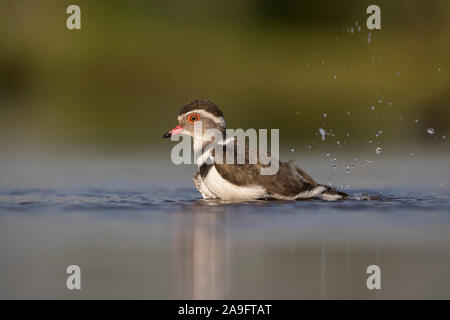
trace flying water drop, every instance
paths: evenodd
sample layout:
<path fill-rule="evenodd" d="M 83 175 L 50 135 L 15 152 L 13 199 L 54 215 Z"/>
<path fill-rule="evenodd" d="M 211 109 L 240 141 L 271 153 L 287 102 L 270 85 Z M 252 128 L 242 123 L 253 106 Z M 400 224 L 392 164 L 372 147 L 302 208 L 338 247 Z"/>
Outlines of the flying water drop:
<path fill-rule="evenodd" d="M 321 140 L 324 141 L 325 139 L 326 132 L 325 131 L 323 128 L 319 128 L 319 132 L 321 135 Z"/>

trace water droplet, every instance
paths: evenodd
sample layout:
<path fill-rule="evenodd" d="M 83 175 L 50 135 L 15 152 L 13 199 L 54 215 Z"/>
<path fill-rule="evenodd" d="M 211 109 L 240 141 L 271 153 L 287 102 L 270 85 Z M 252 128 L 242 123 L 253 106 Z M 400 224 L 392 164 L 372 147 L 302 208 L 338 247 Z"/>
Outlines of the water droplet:
<path fill-rule="evenodd" d="M 353 164 L 351 165 L 346 167 L 346 171 L 347 173 L 351 173 L 352 171 L 355 167 Z"/>
<path fill-rule="evenodd" d="M 379 103 L 381 104 L 383 101 L 382 99 L 379 99 L 378 102 Z"/>
<path fill-rule="evenodd" d="M 321 135 L 321 140 L 324 141 L 325 139 L 325 135 L 326 133 L 324 129 L 323 128 L 319 128 L 319 132 Z"/>
<path fill-rule="evenodd" d="M 444 135 L 443 137 L 442 135 L 442 138 L 444 141 L 447 137 Z"/>
<path fill-rule="evenodd" d="M 347 112 L 347 115 L 350 116 L 350 112 Z"/>
<path fill-rule="evenodd" d="M 323 117 L 326 118 L 327 116 L 326 112 L 325 114 L 324 112 Z"/>
<path fill-rule="evenodd" d="M 415 121 L 414 119 L 415 123 L 419 123 L 419 119 L 415 119 Z"/>
<path fill-rule="evenodd" d="M 392 102 L 388 102 L 388 105 L 391 106 L 392 106 Z"/>
<path fill-rule="evenodd" d="M 295 150 L 296 149 L 291 149 L 291 152 L 294 152 Z"/>
<path fill-rule="evenodd" d="M 439 72 L 443 71 L 442 70 L 439 66 L 438 71 Z"/>
<path fill-rule="evenodd" d="M 326 157 L 329 157 L 330 155 L 330 153 L 328 153 L 327 152 Z"/>
<path fill-rule="evenodd" d="M 377 147 L 376 150 L 376 154 L 378 155 L 382 153 L 382 148 L 381 147 Z"/>
<path fill-rule="evenodd" d="M 375 110 L 375 107 L 373 106 L 371 106 L 371 110 Z"/>
<path fill-rule="evenodd" d="M 400 71 L 397 71 L 396 75 L 397 74 L 398 77 L 400 75 Z"/>
<path fill-rule="evenodd" d="M 434 128 L 431 127 L 427 129 L 427 133 L 431 135 L 435 134 L 435 132 Z"/>
<path fill-rule="evenodd" d="M 337 80 L 335 79 L 337 79 L 337 75 L 333 75 L 333 79 Z"/>
<path fill-rule="evenodd" d="M 321 60 L 321 64 L 324 65 L 325 64 L 325 60 Z"/>

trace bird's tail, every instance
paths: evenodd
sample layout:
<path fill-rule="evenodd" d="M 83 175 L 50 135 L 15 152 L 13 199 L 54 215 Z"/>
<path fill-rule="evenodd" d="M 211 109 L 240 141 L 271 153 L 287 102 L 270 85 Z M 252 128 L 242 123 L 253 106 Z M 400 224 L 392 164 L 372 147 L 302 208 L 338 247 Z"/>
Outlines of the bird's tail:
<path fill-rule="evenodd" d="M 323 185 L 319 184 L 308 174 L 303 170 L 295 166 L 297 173 L 301 175 L 304 179 L 306 181 L 316 188 L 313 188 L 318 191 L 319 191 L 317 197 L 318 197 L 324 200 L 332 201 L 342 199 L 346 199 L 350 197 L 347 193 L 342 192 L 328 186 Z"/>
<path fill-rule="evenodd" d="M 332 201 L 342 199 L 347 199 L 351 196 L 346 193 L 332 188 L 328 186 L 322 185 L 321 186 L 325 188 L 327 188 L 320 194 L 320 198 L 324 199 L 322 200 Z"/>

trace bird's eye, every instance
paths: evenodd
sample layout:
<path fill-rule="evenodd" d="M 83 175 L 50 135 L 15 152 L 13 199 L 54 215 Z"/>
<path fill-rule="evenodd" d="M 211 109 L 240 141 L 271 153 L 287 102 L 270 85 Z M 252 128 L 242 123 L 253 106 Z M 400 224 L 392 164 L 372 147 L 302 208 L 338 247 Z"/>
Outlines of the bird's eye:
<path fill-rule="evenodd" d="M 200 117 L 199 116 L 197 113 L 192 113 L 194 114 L 190 114 L 187 119 L 189 121 L 187 122 L 193 123 L 199 120 Z"/>

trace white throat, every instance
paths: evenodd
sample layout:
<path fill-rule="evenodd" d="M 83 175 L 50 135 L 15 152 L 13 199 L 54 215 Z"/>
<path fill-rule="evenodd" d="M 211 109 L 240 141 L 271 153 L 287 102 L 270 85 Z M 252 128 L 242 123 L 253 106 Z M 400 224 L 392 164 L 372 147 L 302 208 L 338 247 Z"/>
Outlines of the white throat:
<path fill-rule="evenodd" d="M 232 142 L 236 139 L 232 136 L 220 141 L 217 143 L 213 142 L 209 144 L 203 149 L 202 146 L 202 140 L 201 142 L 196 144 L 194 140 L 194 154 L 197 155 L 196 158 L 196 163 L 199 168 L 204 164 L 207 163 L 212 164 L 214 161 L 214 157 L 212 156 L 212 152 L 216 147 L 220 147 L 222 149 L 224 145 L 226 145 Z"/>

